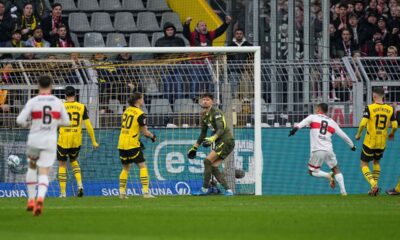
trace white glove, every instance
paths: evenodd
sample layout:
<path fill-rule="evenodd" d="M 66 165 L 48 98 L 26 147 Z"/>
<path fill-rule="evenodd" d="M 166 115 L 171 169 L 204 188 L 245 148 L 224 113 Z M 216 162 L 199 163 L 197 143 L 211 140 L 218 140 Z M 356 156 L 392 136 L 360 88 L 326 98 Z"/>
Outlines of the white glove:
<path fill-rule="evenodd" d="M 17 11 L 17 7 L 15 6 L 11 8 L 10 11 L 12 13 L 16 12 Z"/>

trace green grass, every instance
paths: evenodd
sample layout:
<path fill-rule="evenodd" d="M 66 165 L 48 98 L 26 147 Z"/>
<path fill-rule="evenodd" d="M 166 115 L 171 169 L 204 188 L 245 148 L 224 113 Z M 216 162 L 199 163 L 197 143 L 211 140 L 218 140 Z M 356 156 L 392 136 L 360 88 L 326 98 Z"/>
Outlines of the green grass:
<path fill-rule="evenodd" d="M 330 196 L 269 196 L 265 197 L 239 196 L 229 198 L 220 196 L 210 197 L 159 197 L 155 199 L 145 199 L 138 197 L 132 197 L 126 200 L 121 200 L 115 197 L 102 197 L 68 198 L 64 199 L 54 198 L 46 198 L 43 216 L 35 217 L 24 210 L 26 199 L 0 199 L 0 233 L 1 239 L 35 239 L 44 240 L 83 239 L 87 240 L 96 239 L 237 239 L 245 240 L 250 239 L 353 239 L 397 239 L 399 235 L 400 213 L 400 197 L 379 196 L 375 198 L 359 195 L 344 197 Z"/>

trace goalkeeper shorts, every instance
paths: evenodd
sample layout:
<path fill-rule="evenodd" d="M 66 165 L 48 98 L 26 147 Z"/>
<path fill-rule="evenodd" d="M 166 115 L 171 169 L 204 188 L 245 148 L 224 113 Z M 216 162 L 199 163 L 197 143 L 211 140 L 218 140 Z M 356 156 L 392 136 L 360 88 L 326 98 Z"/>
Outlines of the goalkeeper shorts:
<path fill-rule="evenodd" d="M 229 140 L 217 141 L 215 144 L 215 146 L 213 150 L 216 152 L 220 159 L 222 159 L 222 160 L 229 156 L 229 154 L 233 151 L 235 146 L 235 142 L 234 139 L 227 139 Z"/>

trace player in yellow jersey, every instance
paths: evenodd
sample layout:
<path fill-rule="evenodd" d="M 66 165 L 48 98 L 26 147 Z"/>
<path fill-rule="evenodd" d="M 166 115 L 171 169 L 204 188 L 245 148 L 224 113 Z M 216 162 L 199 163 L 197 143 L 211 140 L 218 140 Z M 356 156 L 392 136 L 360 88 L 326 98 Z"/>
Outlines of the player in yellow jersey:
<path fill-rule="evenodd" d="M 120 183 L 120 198 L 123 199 L 127 198 L 126 193 L 126 186 L 130 168 L 132 163 L 137 164 L 140 170 L 140 179 L 142 186 L 142 193 L 145 198 L 153 198 L 149 191 L 149 177 L 147 168 L 143 154 L 140 139 L 141 133 L 146 137 L 151 139 L 154 143 L 156 140 L 156 135 L 150 132 L 147 127 L 146 117 L 144 113 L 140 108 L 144 103 L 143 95 L 140 93 L 134 93 L 128 101 L 129 107 L 124 112 L 122 116 L 121 129 L 118 145 L 121 163 L 123 167 L 119 177 Z"/>
<path fill-rule="evenodd" d="M 93 147 L 96 149 L 99 145 L 96 141 L 94 131 L 89 118 L 87 109 L 85 105 L 76 101 L 75 100 L 75 89 L 71 86 L 67 86 L 65 89 L 66 100 L 64 104 L 70 119 L 70 127 L 61 127 L 59 130 L 59 134 L 57 150 L 57 157 L 59 165 L 58 171 L 58 175 L 60 187 L 60 197 L 66 197 L 67 163 L 68 157 L 78 186 L 78 197 L 82 197 L 84 193 L 81 174 L 81 170 L 78 161 L 78 157 L 82 141 L 82 122 L 84 122 L 88 133 L 91 139 Z"/>
<path fill-rule="evenodd" d="M 386 145 L 386 139 L 388 138 L 392 140 L 398 125 L 394 115 L 394 110 L 392 106 L 383 103 L 384 89 L 379 87 L 373 89 L 373 99 L 374 103 L 369 105 L 365 108 L 362 120 L 359 125 L 359 128 L 355 138 L 359 141 L 364 128 L 367 128 L 365 137 L 364 138 L 363 146 L 361 154 L 361 169 L 365 178 L 371 187 L 369 194 L 371 196 L 375 196 L 379 193 L 378 182 L 380 174 L 380 166 L 379 162 L 383 155 Z M 371 173 L 368 165 L 370 161 L 373 161 L 373 172 Z M 389 125 L 390 122 L 392 126 L 391 133 L 387 136 Z"/>

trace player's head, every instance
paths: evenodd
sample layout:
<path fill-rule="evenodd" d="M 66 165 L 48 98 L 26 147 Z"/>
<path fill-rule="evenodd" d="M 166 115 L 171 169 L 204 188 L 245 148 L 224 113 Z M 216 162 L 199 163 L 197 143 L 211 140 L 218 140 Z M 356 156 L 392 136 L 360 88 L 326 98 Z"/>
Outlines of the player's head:
<path fill-rule="evenodd" d="M 48 75 L 42 75 L 38 77 L 39 90 L 40 89 L 51 89 L 52 85 L 52 78 Z"/>
<path fill-rule="evenodd" d="M 328 105 L 329 104 L 323 103 L 319 103 L 316 108 L 316 112 L 318 113 L 325 114 L 327 113 L 329 108 Z"/>
<path fill-rule="evenodd" d="M 141 106 L 145 103 L 144 102 L 143 94 L 141 93 L 135 92 L 137 93 L 133 93 L 131 97 L 129 98 L 128 103 L 131 106 L 137 106 L 137 105 Z"/>
<path fill-rule="evenodd" d="M 374 87 L 372 93 L 373 91 L 373 100 L 376 101 L 382 101 L 384 96 L 385 92 L 383 88 L 384 87 Z"/>
<path fill-rule="evenodd" d="M 212 93 L 207 92 L 205 93 L 201 96 L 201 104 L 202 108 L 208 108 L 212 107 L 214 99 L 214 97 Z"/>
<path fill-rule="evenodd" d="M 65 93 L 66 97 L 74 97 L 76 96 L 76 92 L 74 87 L 70 86 L 67 86 L 65 89 Z"/>

